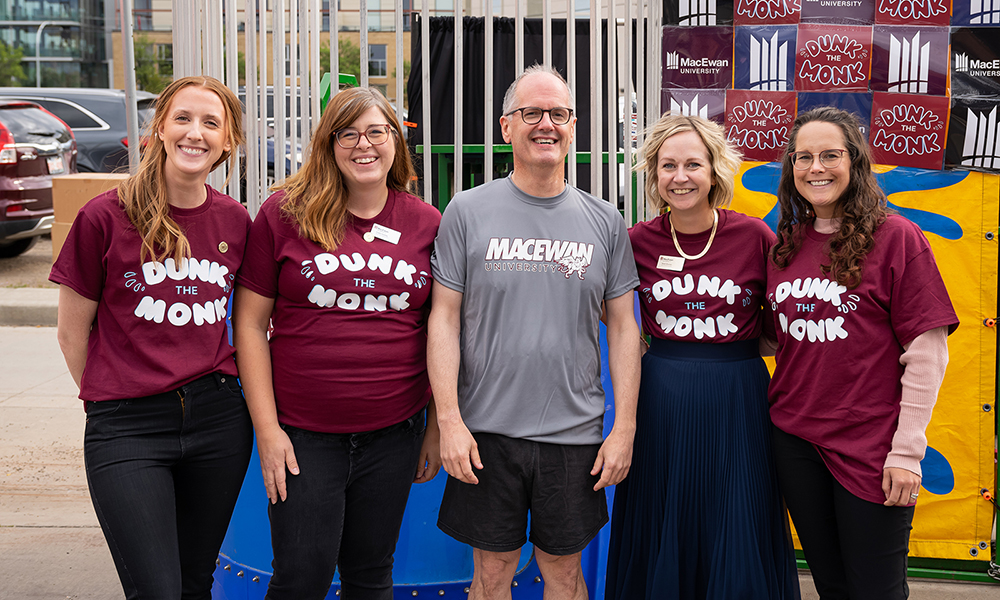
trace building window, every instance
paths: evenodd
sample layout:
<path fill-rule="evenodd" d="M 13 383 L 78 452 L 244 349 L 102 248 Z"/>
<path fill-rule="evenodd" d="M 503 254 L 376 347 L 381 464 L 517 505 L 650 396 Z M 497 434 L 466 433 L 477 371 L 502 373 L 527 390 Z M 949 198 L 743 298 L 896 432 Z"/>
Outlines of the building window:
<path fill-rule="evenodd" d="M 387 77 L 387 46 L 384 44 L 371 44 L 369 47 L 369 55 L 368 62 L 369 76 L 374 77 Z"/>

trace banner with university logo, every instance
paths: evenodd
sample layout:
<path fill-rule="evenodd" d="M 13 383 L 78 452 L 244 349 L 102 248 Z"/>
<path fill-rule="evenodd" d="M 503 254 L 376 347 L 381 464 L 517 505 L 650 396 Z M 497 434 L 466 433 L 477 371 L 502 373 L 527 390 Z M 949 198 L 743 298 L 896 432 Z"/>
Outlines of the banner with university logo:
<path fill-rule="evenodd" d="M 738 26 L 745 25 L 777 25 L 798 24 L 801 10 L 801 0 L 736 0 L 733 11 L 734 24 Z"/>
<path fill-rule="evenodd" d="M 797 29 L 796 25 L 777 25 L 773 26 L 739 26 L 735 28 L 734 89 L 772 91 L 792 91 L 794 87 L 796 40 Z"/>
<path fill-rule="evenodd" d="M 946 166 L 950 167 L 970 169 L 984 169 L 1000 171 L 1000 99 L 953 98 L 945 159 Z"/>
<path fill-rule="evenodd" d="M 726 120 L 725 124 L 727 139 L 740 149 L 746 160 L 779 161 L 787 145 L 788 135 L 795 117 L 796 96 L 794 92 L 786 92 L 729 90 L 726 95 Z"/>
<path fill-rule="evenodd" d="M 873 91 L 922 94 L 942 96 L 947 94 L 949 31 L 948 27 L 928 27 L 882 26 L 876 25 L 873 31 L 872 61 L 870 86 Z"/>
<path fill-rule="evenodd" d="M 733 24 L 733 0 L 666 0 L 663 5 L 663 24 L 672 26 L 691 27 L 729 25 Z"/>
<path fill-rule="evenodd" d="M 855 115 L 861 123 L 861 129 L 867 140 L 870 130 L 872 107 L 872 96 L 871 92 L 848 93 L 798 92 L 797 97 L 797 112 L 801 113 L 816 108 L 827 106 L 831 106 L 842 109 Z"/>
<path fill-rule="evenodd" d="M 871 130 L 869 138 L 874 162 L 878 164 L 903 166 L 937 170 L 942 168 L 946 138 L 946 129 L 950 102 L 948 97 L 874 92 L 873 99 Z"/>
<path fill-rule="evenodd" d="M 953 0 L 951 25 L 955 27 L 978 26 L 1000 26 L 1000 3 L 995 0 Z"/>
<path fill-rule="evenodd" d="M 1000 27 L 965 27 L 951 29 L 951 47 L 952 73 L 951 90 L 953 96 L 993 96 L 1000 97 Z"/>
<path fill-rule="evenodd" d="M 949 26 L 951 18 L 951 0 L 879 0 L 876 6 L 875 23 L 885 25 L 912 25 Z"/>
<path fill-rule="evenodd" d="M 733 76 L 733 27 L 664 27 L 663 32 L 663 88 L 713 89 L 726 89 L 731 87 Z"/>
<path fill-rule="evenodd" d="M 874 21 L 875 8 L 876 0 L 802 0 L 800 23 L 809 23 L 865 25 L 872 25 Z"/>
<path fill-rule="evenodd" d="M 868 91 L 869 85 L 872 28 L 856 26 L 803 24 L 798 26 L 795 88 L 799 91 L 828 91 L 859 92 Z"/>
<path fill-rule="evenodd" d="M 667 112 L 689 116 L 699 116 L 716 122 L 722 126 L 725 121 L 726 97 L 727 91 L 719 89 L 703 89 L 699 90 L 677 89 L 662 89 L 661 112 Z"/>

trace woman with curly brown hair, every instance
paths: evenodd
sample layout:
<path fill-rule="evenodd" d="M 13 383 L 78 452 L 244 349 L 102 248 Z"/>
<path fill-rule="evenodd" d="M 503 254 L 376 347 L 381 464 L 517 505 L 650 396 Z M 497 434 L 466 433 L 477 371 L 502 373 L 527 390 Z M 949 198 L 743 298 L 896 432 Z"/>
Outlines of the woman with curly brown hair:
<path fill-rule="evenodd" d="M 243 255 L 251 220 L 242 204 L 206 185 L 207 175 L 228 159 L 230 174 L 236 171 L 239 145 L 243 143 L 242 110 L 236 95 L 214 78 L 197 76 L 175 80 L 159 95 L 138 171 L 115 189 L 94 198 L 80 210 L 49 278 L 60 285 L 58 338 L 70 372 L 79 387 L 87 413 L 84 452 L 90 495 L 128 599 L 210 599 L 215 563 L 239 493 L 252 450 L 252 425 L 240 387 L 226 324 L 227 305 Z"/>
<path fill-rule="evenodd" d="M 887 209 L 885 196 L 871 171 L 871 154 L 855 117 L 841 110 L 825 106 L 799 115 L 791 131 L 778 191 L 781 214 L 767 275 L 767 298 L 773 314 L 770 335 L 777 339 L 776 368 L 769 389 L 774 450 L 779 482 L 821 598 L 897 600 L 908 597 L 906 570 L 909 533 L 921 480 L 920 462 L 926 449 L 925 432 L 947 364 L 947 335 L 959 324 L 926 238 L 917 226 Z"/>
<path fill-rule="evenodd" d="M 437 426 L 426 367 L 426 323 L 431 287 L 430 254 L 440 219 L 438 210 L 409 193 L 414 170 L 394 112 L 384 97 L 371 87 L 339 91 L 324 112 L 312 138 L 309 156 L 301 170 L 277 186 L 278 191 L 263 204 L 252 226 L 246 258 L 237 281 L 234 333 L 237 356 L 253 421 L 269 506 L 274 573 L 267 592 L 267 599 L 325 599 L 337 568 L 344 598 L 391 599 L 393 555 L 411 485 L 433 479 L 439 467 Z"/>

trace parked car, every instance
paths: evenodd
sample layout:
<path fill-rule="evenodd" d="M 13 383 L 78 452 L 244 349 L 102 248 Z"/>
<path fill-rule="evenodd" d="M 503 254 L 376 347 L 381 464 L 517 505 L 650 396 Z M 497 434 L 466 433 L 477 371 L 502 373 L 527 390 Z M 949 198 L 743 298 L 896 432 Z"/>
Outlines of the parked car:
<path fill-rule="evenodd" d="M 111 172 L 128 167 L 127 129 L 125 92 L 120 90 L 89 88 L 39 88 L 5 87 L 0 89 L 0 97 L 26 100 L 37 103 L 64 121 L 73 130 L 78 146 L 78 169 L 83 172 Z M 156 95 L 139 90 L 136 96 L 140 129 L 152 115 Z"/>
<path fill-rule="evenodd" d="M 28 101 L 0 98 L 0 258 L 13 257 L 29 249 L 39 236 L 51 231 L 53 219 L 52 186 L 52 175 L 77 172 L 77 146 L 72 132 L 66 123 L 39 105 Z"/>

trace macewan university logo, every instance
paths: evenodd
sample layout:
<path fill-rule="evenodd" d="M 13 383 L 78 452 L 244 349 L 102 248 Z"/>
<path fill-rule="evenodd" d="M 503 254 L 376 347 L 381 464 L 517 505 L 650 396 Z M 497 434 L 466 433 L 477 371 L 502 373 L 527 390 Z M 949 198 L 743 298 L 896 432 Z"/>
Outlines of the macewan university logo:
<path fill-rule="evenodd" d="M 678 11 L 678 24 L 681 26 L 713 26 L 717 24 L 716 5 L 716 0 L 692 0 L 679 2 Z"/>
<path fill-rule="evenodd" d="M 735 55 L 736 62 L 735 69 L 734 88 L 739 89 L 770 91 L 788 91 L 794 88 L 796 26 L 791 25 L 769 27 L 763 26 L 737 27 L 735 35 L 736 50 Z"/>
<path fill-rule="evenodd" d="M 954 61 L 955 72 L 968 74 L 975 77 L 996 77 L 1000 76 L 1000 58 L 988 60 L 971 59 L 964 53 L 955 54 Z"/>
<path fill-rule="evenodd" d="M 979 25 L 1000 25 L 1000 3 L 995 0 L 954 0 L 952 26 Z"/>
<path fill-rule="evenodd" d="M 997 105 L 993 107 L 988 113 L 970 108 L 967 109 L 967 113 L 964 144 L 962 151 L 961 164 L 964 166 L 1000 169 L 1000 129 L 997 125 Z"/>
<path fill-rule="evenodd" d="M 947 50 L 949 43 L 948 28 L 930 27 L 880 26 L 875 27 L 874 31 L 871 88 L 875 91 L 945 95 L 947 88 Z"/>
<path fill-rule="evenodd" d="M 662 90 L 661 105 L 663 111 L 688 116 L 698 116 L 715 121 L 720 124 L 724 124 L 725 116 L 725 106 L 727 90 L 696 90 L 667 89 Z"/>

